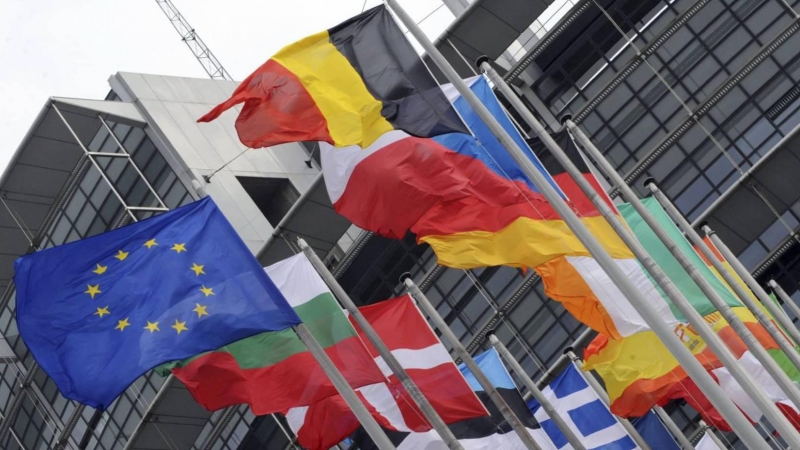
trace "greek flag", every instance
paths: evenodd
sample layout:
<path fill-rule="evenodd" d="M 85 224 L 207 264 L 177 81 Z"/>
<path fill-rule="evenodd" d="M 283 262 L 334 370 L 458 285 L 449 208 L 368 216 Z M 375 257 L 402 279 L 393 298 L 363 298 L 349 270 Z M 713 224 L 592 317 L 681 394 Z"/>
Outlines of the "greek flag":
<path fill-rule="evenodd" d="M 569 365 L 562 373 L 543 390 L 543 395 L 547 398 L 588 450 L 629 450 L 638 448 L 632 439 L 614 417 L 578 371 L 573 365 Z M 560 449 L 572 449 L 566 439 L 555 424 L 546 414 L 536 400 L 531 400 L 528 405 L 536 418 L 554 443 Z"/>

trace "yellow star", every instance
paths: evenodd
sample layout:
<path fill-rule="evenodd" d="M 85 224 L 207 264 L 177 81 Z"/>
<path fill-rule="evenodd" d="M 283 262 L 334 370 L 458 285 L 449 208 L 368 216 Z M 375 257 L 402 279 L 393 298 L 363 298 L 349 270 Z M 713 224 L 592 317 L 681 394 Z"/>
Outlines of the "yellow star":
<path fill-rule="evenodd" d="M 102 308 L 98 307 L 96 313 L 95 311 L 94 315 L 98 315 L 101 318 L 105 315 L 111 314 L 110 313 L 108 309 L 109 307 L 107 306 Z"/>
<path fill-rule="evenodd" d="M 130 318 L 126 318 L 118 321 L 118 325 L 114 328 L 116 329 L 119 329 L 122 333 L 126 327 L 130 326 L 129 319 Z"/>
<path fill-rule="evenodd" d="M 184 252 L 188 250 L 185 247 L 185 243 L 180 243 L 182 244 L 175 243 L 171 249 L 171 250 L 175 250 L 178 254 L 182 252 L 183 251 Z"/>
<path fill-rule="evenodd" d="M 120 261 L 122 261 L 126 259 L 128 257 L 129 253 L 130 252 L 125 252 L 121 250 L 119 250 L 117 255 L 113 256 Z"/>
<path fill-rule="evenodd" d="M 204 293 L 206 297 L 207 297 L 211 295 L 215 295 L 214 291 L 213 293 L 213 288 L 207 288 L 203 285 L 200 290 Z"/>
<path fill-rule="evenodd" d="M 198 276 L 205 273 L 203 269 L 204 269 L 204 265 L 199 265 L 195 263 L 192 264 L 194 265 L 190 268 L 196 273 L 196 276 Z"/>
<path fill-rule="evenodd" d="M 186 322 L 185 321 L 183 322 L 179 322 L 176 318 L 175 320 L 175 324 L 172 325 L 171 328 L 175 329 L 179 335 L 182 331 L 186 331 L 189 329 L 185 326 Z"/>
<path fill-rule="evenodd" d="M 160 330 L 158 326 L 158 322 L 152 323 L 148 321 L 147 322 L 147 326 L 144 327 L 144 329 L 150 330 L 151 334 L 156 331 L 160 331 Z"/>
<path fill-rule="evenodd" d="M 99 284 L 93 286 L 87 284 L 87 291 L 83 292 L 90 295 L 92 299 L 98 294 L 103 292 L 99 290 Z"/>
<path fill-rule="evenodd" d="M 145 246 L 149 249 L 150 249 L 154 246 L 157 246 L 158 244 L 155 238 L 154 238 L 145 242 L 144 245 Z"/>
<path fill-rule="evenodd" d="M 106 272 L 108 266 L 101 266 L 98 262 L 96 269 L 91 272 L 101 275 Z"/>
<path fill-rule="evenodd" d="M 198 303 L 196 303 L 196 308 L 192 310 L 198 314 L 198 318 L 202 317 L 204 315 L 209 315 L 206 310 L 207 306 L 208 305 L 201 305 Z"/>

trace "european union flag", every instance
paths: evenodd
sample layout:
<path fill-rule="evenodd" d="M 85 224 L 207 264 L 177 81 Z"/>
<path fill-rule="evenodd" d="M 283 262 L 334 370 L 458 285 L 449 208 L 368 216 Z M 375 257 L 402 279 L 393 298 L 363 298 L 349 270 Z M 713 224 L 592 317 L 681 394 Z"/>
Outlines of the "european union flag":
<path fill-rule="evenodd" d="M 299 318 L 210 198 L 206 198 L 158 216 L 100 235 L 21 257 L 16 261 L 17 319 L 20 334 L 39 364 L 55 382 L 64 396 L 103 410 L 136 379 L 150 369 L 163 363 L 186 358 L 262 332 L 282 330 L 300 323 Z"/>

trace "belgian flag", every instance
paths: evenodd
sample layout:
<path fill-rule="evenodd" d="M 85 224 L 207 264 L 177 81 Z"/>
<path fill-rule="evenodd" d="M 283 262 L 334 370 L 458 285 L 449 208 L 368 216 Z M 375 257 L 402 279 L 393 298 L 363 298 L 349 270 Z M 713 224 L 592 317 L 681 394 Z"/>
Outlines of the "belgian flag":
<path fill-rule="evenodd" d="M 305 38 L 282 49 L 240 84 L 231 97 L 198 120 L 207 123 L 235 105 L 245 103 L 235 123 L 241 142 L 253 149 L 296 141 L 322 141 L 338 147 L 354 145 L 366 148 L 382 135 L 393 130 L 401 130 L 413 136 L 428 137 L 454 132 L 468 132 L 441 90 L 386 8 L 382 4 L 328 30 Z"/>

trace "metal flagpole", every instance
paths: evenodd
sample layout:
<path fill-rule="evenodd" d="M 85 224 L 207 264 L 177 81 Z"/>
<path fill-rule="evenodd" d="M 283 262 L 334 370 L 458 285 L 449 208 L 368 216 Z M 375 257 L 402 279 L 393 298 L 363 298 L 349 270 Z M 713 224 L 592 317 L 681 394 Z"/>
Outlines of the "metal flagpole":
<path fill-rule="evenodd" d="M 447 62 L 435 46 L 431 43 L 409 15 L 399 6 L 396 0 L 385 0 L 387 5 L 391 8 L 461 95 L 489 128 L 536 187 L 543 195 L 597 262 L 653 330 L 709 399 L 725 418 L 730 417 L 732 426 L 739 430 L 741 439 L 752 449 L 767 448 L 765 443 L 743 415 L 675 334 L 655 309 L 631 281 L 560 196 L 533 164 L 523 151 L 508 134 Z M 536 131 L 544 140 L 556 145 L 540 125 Z"/>
<path fill-rule="evenodd" d="M 308 349 L 320 365 L 339 393 L 356 416 L 370 437 L 380 450 L 394 450 L 394 446 L 384 431 L 359 398 L 355 392 L 315 338 L 305 324 L 302 323 L 293 327 L 298 337 Z"/>
<path fill-rule="evenodd" d="M 539 446 L 520 420 L 511 409 L 488 378 L 483 372 L 461 342 L 432 305 L 424 294 L 410 278 L 405 278 L 405 284 L 411 295 L 426 314 L 430 317 L 437 329 L 441 332 L 443 337 L 453 348 L 458 356 L 465 364 L 498 409 L 506 421 L 516 433 L 527 449 L 540 450 Z"/>
<path fill-rule="evenodd" d="M 585 374 L 583 368 L 583 364 L 580 358 L 573 352 L 572 348 L 568 347 L 564 352 L 576 367 L 579 373 L 587 383 L 591 387 L 606 406 L 610 409 L 610 400 L 607 393 L 594 376 L 590 374 Z M 649 445 L 630 422 L 626 419 L 612 414 L 614 417 L 625 429 L 641 450 L 650 450 Z M 759 448 L 769 448 L 759 444 Z"/>
<path fill-rule="evenodd" d="M 597 164 L 600 169 L 613 183 L 686 271 L 706 296 L 740 336 L 745 336 L 744 332 L 749 332 L 732 312 L 728 306 L 694 265 L 681 251 L 638 197 L 590 140 L 571 120 L 567 118 L 566 125 Z M 675 302 L 675 298 L 683 297 L 682 293 L 679 297 L 668 295 L 671 299 L 713 351 L 747 394 L 780 432 L 793 442 L 793 446 L 800 448 L 800 436 L 764 391 L 742 367 L 729 349 L 710 328 L 691 305 L 687 308 L 683 302 Z M 722 393 L 727 405 L 734 405 L 732 410 L 721 411 L 712 397 L 708 398 L 741 438 L 743 433 L 751 433 L 760 436 L 726 394 Z M 726 415 L 737 413 L 736 420 L 744 419 L 744 423 L 731 424 Z M 722 392 L 716 382 L 712 381 L 719 391 Z M 763 349 L 756 340 L 756 347 Z M 708 396 L 707 392 L 700 386 L 704 393 Z M 759 437 L 762 444 L 765 442 Z"/>
<path fill-rule="evenodd" d="M 701 419 L 698 423 L 704 431 L 704 433 L 708 434 L 711 439 L 717 447 L 721 450 L 727 450 L 727 447 L 719 438 L 714 432 L 713 428 L 709 426 Z"/>
<path fill-rule="evenodd" d="M 296 240 L 300 248 L 334 294 L 357 323 L 365 335 L 392 372 L 400 381 L 433 428 L 437 432 L 449 449 L 454 450 L 465 450 L 419 388 L 379 336 L 372 326 L 358 309 L 352 300 L 347 294 L 314 251 L 301 237 Z"/>
<path fill-rule="evenodd" d="M 648 180 L 647 187 L 653 192 L 655 197 L 684 233 L 706 259 L 707 258 L 740 300 L 753 314 L 778 344 L 781 349 L 795 366 L 800 369 L 800 357 L 793 343 L 783 334 L 769 317 L 757 304 L 724 265 L 714 254 L 707 244 L 669 199 L 652 180 Z M 795 404 L 800 406 L 800 389 L 796 389 L 796 398 L 790 397 Z M 739 262 L 735 256 L 727 261 L 733 265 Z M 773 362 L 775 361 L 764 352 L 765 357 Z M 795 329 L 795 334 L 800 335 Z M 712 239 L 718 239 L 715 235 Z M 776 362 L 774 367 L 778 367 Z M 785 374 L 781 369 L 781 373 Z"/>
<path fill-rule="evenodd" d="M 796 317 L 800 318 L 800 308 L 783 289 L 778 283 L 772 279 L 768 282 L 773 291 L 787 306 L 794 313 Z"/>
<path fill-rule="evenodd" d="M 657 415 L 661 421 L 667 428 L 683 449 L 684 450 L 694 450 L 695 448 L 691 441 L 687 438 L 668 413 L 660 406 L 656 405 L 652 409 Z"/>
<path fill-rule="evenodd" d="M 759 389 L 747 373 L 739 368 L 737 360 L 716 334 L 650 256 L 631 232 L 579 171 L 575 165 L 513 92 L 487 61 L 482 61 L 481 67 L 532 128 L 549 150 L 559 161 L 620 237 L 676 306 L 725 365 L 735 375 L 742 385 L 746 385 L 751 396 L 762 393 L 760 405 L 770 405 L 780 414 L 774 404 Z M 739 425 L 736 429 L 742 433 L 751 433 L 750 439 L 764 443 L 757 432 L 750 426 L 750 422 L 681 343 L 680 349 L 670 347 L 669 343 L 676 338 L 674 332 L 667 327 L 659 316 L 653 319 L 639 311 L 649 324 L 691 377 L 727 420 L 732 419 Z M 638 302 L 630 301 L 639 310 L 637 303 L 652 308 L 646 299 L 639 297 Z M 655 323 L 668 329 L 659 334 Z M 691 355 L 681 357 L 677 352 L 685 352 Z M 695 366 L 695 370 L 689 370 L 688 363 Z M 718 405 L 724 405 L 721 410 Z"/>
<path fill-rule="evenodd" d="M 574 432 L 568 425 L 560 414 L 538 388 L 532 380 L 502 342 L 498 339 L 494 333 L 488 335 L 491 344 L 508 364 L 521 380 L 536 401 L 540 404 L 547 415 L 556 425 L 574 449 L 586 450 L 586 448 Z"/>
<path fill-rule="evenodd" d="M 741 320 L 721 298 L 717 296 L 720 303 L 718 310 L 729 323 L 737 334 L 745 343 L 751 352 L 794 404 L 800 406 L 800 389 L 778 365 L 774 359 Z M 656 199 L 694 245 L 699 248 L 705 256 L 723 276 L 725 280 L 736 292 L 745 305 L 752 304 L 752 300 L 714 255 L 699 235 L 666 196 L 652 180 L 648 180 L 647 185 Z M 766 314 L 755 305 L 750 305 L 750 309 L 776 341 L 781 349 L 789 358 L 795 366 L 800 367 L 800 356 L 777 328 L 773 322 L 766 318 Z M 791 443 L 791 447 L 800 448 L 800 435 L 790 424 L 790 428 L 798 439 L 798 443 Z M 767 416 L 771 423 L 783 434 L 785 433 L 777 423 Z M 715 296 L 715 291 L 706 283 Z"/>
<path fill-rule="evenodd" d="M 750 288 L 763 305 L 769 310 L 779 324 L 785 329 L 787 334 L 791 337 L 789 344 L 792 348 L 791 354 L 800 357 L 797 353 L 796 347 L 800 342 L 800 333 L 782 309 L 771 300 L 768 294 L 763 288 L 752 276 L 749 272 L 716 233 L 706 224 L 702 226 L 703 230 L 723 256 L 731 265 L 734 270 L 740 277 Z M 778 336 L 784 337 L 784 335 L 772 322 L 758 305 L 750 297 L 745 295 L 752 305 L 747 305 L 754 313 L 759 320 L 767 322 L 774 327 Z M 773 335 L 777 341 L 779 339 Z M 796 360 L 800 363 L 800 359 Z"/>

